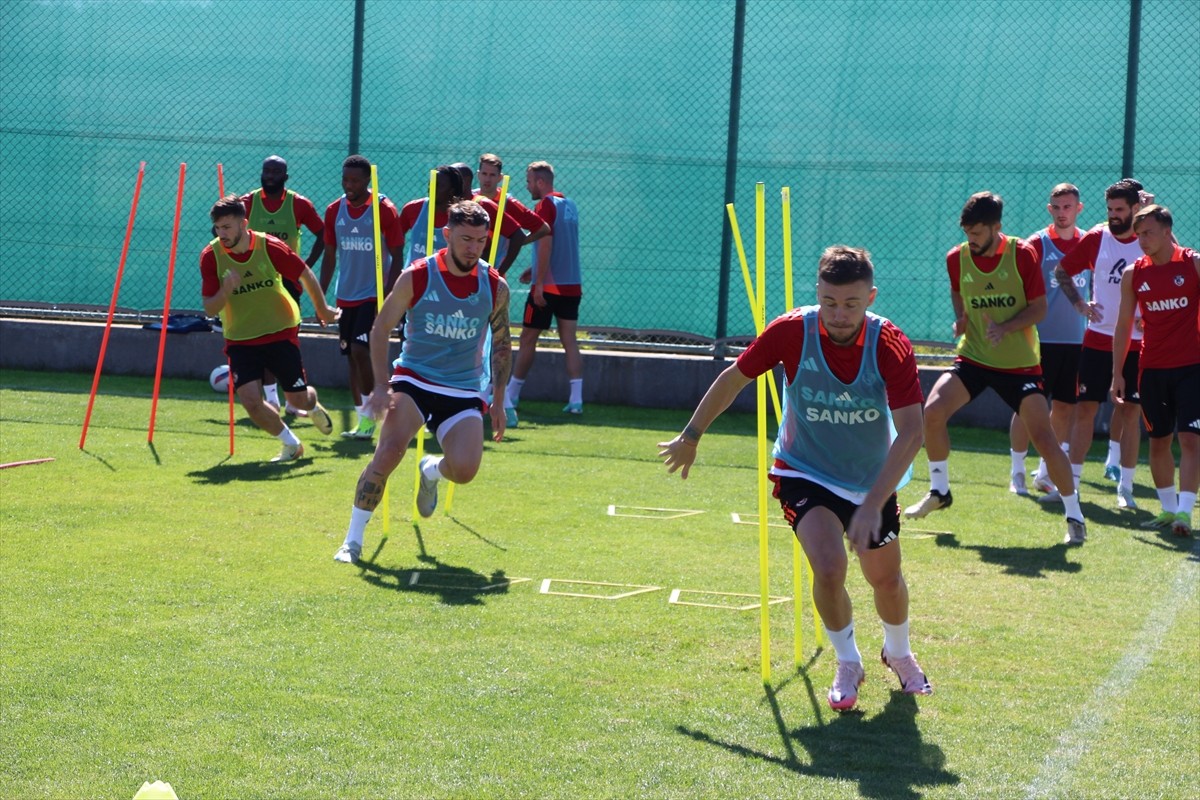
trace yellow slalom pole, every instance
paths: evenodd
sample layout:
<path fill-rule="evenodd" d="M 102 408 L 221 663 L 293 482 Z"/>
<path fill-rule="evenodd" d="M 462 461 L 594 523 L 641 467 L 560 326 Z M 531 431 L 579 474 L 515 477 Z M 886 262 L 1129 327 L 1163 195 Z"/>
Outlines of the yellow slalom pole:
<path fill-rule="evenodd" d="M 803 663 L 803 636 L 802 631 L 803 607 L 803 575 L 802 571 L 803 553 L 797 536 L 792 535 L 793 598 L 794 664 L 798 671 Z M 784 186 L 781 191 L 781 211 L 782 223 L 785 311 L 790 311 L 794 306 L 790 187 Z"/>
<path fill-rule="evenodd" d="M 382 263 L 382 253 L 380 224 L 378 178 L 377 165 L 371 164 L 372 199 L 371 205 L 372 213 L 375 261 L 376 271 L 377 312 L 381 309 L 384 299 L 384 281 Z M 382 512 L 382 528 L 384 535 L 390 532 L 390 509 L 388 488 L 386 482 L 381 500 Z"/>
<path fill-rule="evenodd" d="M 510 176 L 503 174 L 500 193 L 498 203 L 497 219 L 492 234 L 492 239 L 488 262 L 491 266 L 496 267 L 495 261 L 498 250 L 498 243 L 500 235 L 501 224 L 505 211 Z"/>
<path fill-rule="evenodd" d="M 751 277 L 733 203 L 727 204 L 726 209 L 730 220 L 732 233 L 738 255 L 749 305 L 754 323 L 756 335 L 761 335 L 765 326 L 765 322 L 760 321 L 757 303 L 753 281 Z M 768 387 L 775 411 L 777 424 L 781 424 L 781 406 L 773 372 L 767 372 Z"/>
<path fill-rule="evenodd" d="M 427 257 L 434 255 L 434 239 L 436 199 L 437 170 L 430 170 L 427 208 L 426 208 L 428 220 L 427 226 L 426 253 Z M 421 461 L 424 455 L 424 439 L 425 433 L 423 427 L 418 429 L 416 436 L 417 450 L 415 461 L 415 474 L 413 490 L 412 516 L 414 520 L 418 518 L 417 496 L 419 492 L 421 479 Z"/>
<path fill-rule="evenodd" d="M 766 404 L 766 374 L 759 376 L 756 381 L 759 543 L 761 672 L 764 685 L 769 685 L 771 673 L 770 654 L 768 541 L 768 484 Z M 756 329 L 760 334 L 765 326 L 765 266 L 764 185 L 760 181 L 756 186 L 756 302 L 754 308 Z"/>

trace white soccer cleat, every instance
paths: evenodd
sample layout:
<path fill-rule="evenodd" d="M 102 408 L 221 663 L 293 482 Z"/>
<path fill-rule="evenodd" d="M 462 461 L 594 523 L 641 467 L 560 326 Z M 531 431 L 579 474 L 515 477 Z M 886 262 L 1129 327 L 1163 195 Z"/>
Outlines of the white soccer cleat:
<path fill-rule="evenodd" d="M 944 494 L 931 489 L 921 501 L 906 508 L 904 512 L 905 517 L 911 519 L 918 519 L 923 518 L 933 511 L 944 509 L 952 505 L 953 499 L 949 489 Z"/>
<path fill-rule="evenodd" d="M 1071 519 L 1067 518 L 1067 531 L 1064 537 L 1063 543 L 1072 546 L 1079 546 L 1084 544 L 1087 538 L 1086 523 L 1082 520 Z"/>
<path fill-rule="evenodd" d="M 1045 504 L 1053 504 L 1062 502 L 1062 498 L 1060 493 L 1056 488 L 1052 488 L 1050 491 L 1038 499 L 1038 502 Z"/>
<path fill-rule="evenodd" d="M 1010 483 L 1009 490 L 1010 492 L 1022 497 L 1028 496 L 1028 490 L 1026 484 L 1026 475 L 1023 473 L 1015 473 L 1010 476 Z"/>
<path fill-rule="evenodd" d="M 331 417 L 323 406 L 318 401 L 308 416 L 318 431 L 324 435 L 329 435 L 332 431 L 333 425 Z"/>
<path fill-rule="evenodd" d="M 299 443 L 295 445 L 284 444 L 279 455 L 273 457 L 270 461 L 273 463 L 280 463 L 294 461 L 298 460 L 303 457 L 304 451 L 303 445 Z"/>
<path fill-rule="evenodd" d="M 1056 491 L 1056 488 L 1052 481 L 1051 482 L 1047 476 L 1037 475 L 1034 479 L 1033 484 L 1035 489 L 1043 493 L 1048 493 Z"/>
<path fill-rule="evenodd" d="M 425 478 L 425 467 L 433 456 L 425 455 L 420 462 L 420 471 L 421 475 L 417 499 L 417 509 L 421 517 L 428 518 L 433 514 L 437 506 L 438 496 L 438 480 Z"/>
<path fill-rule="evenodd" d="M 361 547 L 352 543 L 344 543 L 334 555 L 334 561 L 341 563 L 357 564 L 361 555 Z"/>
<path fill-rule="evenodd" d="M 1137 510 L 1138 507 L 1133 495 L 1132 489 L 1118 486 L 1117 493 L 1117 508 L 1125 510 Z"/>

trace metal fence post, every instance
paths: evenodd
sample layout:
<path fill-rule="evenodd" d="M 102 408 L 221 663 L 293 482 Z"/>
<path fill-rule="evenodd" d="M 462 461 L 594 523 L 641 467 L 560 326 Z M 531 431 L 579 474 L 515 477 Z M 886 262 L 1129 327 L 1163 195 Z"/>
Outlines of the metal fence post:
<path fill-rule="evenodd" d="M 365 8 L 366 0 L 355 0 L 355 11 L 351 87 L 349 131 L 349 154 L 358 154 L 360 147 L 360 128 L 364 30 Z"/>
<path fill-rule="evenodd" d="M 727 144 L 725 194 L 725 204 L 732 203 L 734 199 L 736 182 L 740 104 L 746 0 L 736 0 L 730 88 L 730 99 Z M 715 330 L 714 359 L 724 359 L 725 347 L 722 341 L 726 335 L 728 307 L 728 296 L 731 253 L 731 229 L 723 205 L 720 210 L 723 224 L 722 234 L 717 313 Z"/>
<path fill-rule="evenodd" d="M 1129 32 L 1128 43 L 1123 152 L 1121 178 L 1133 177 L 1134 173 L 1139 55 L 1140 40 L 1141 0 L 1130 0 Z"/>

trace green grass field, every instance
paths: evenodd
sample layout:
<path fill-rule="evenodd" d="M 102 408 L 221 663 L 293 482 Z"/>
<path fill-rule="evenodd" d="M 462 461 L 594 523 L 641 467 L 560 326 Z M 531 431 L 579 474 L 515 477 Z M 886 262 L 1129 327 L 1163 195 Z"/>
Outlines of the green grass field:
<path fill-rule="evenodd" d="M 268 465 L 278 443 L 243 421 L 234 458 L 228 457 L 227 408 L 203 381 L 164 383 L 153 447 L 147 444 L 150 380 L 105 377 L 84 452 L 77 448 L 91 376 L 4 371 L 0 373 L 0 463 L 47 457 L 56 461 L 0 470 L 0 798 L 127 798 L 146 780 L 170 781 L 181 798 L 301 798 L 430 797 L 1193 798 L 1200 795 L 1200 703 L 1195 676 L 1200 660 L 1200 551 L 1195 542 L 1137 528 L 1157 508 L 1145 463 L 1138 471 L 1139 513 L 1119 513 L 1095 463 L 1082 487 L 1091 540 L 1080 550 L 1062 546 L 1062 515 L 1007 493 L 1007 440 L 995 432 L 954 430 L 953 508 L 908 526 L 902 535 L 915 650 L 935 687 L 934 696 L 913 700 L 875 658 L 883 638 L 864 579 L 853 570 L 850 585 L 867 672 L 858 713 L 836 716 L 823 699 L 835 666 L 832 651 L 816 652 L 806 601 L 803 670 L 792 668 L 793 605 L 772 606 L 773 683 L 766 692 L 759 678 L 758 612 L 668 604 L 672 589 L 757 593 L 757 527 L 730 521 L 756 512 L 753 418 L 731 414 L 706 435 L 693 476 L 685 483 L 658 464 L 655 444 L 683 426 L 687 413 L 590 406 L 582 420 L 565 420 L 555 404 L 523 403 L 522 424 L 503 444 L 488 443 L 480 478 L 457 491 L 452 511 L 412 523 L 410 460 L 392 480 L 390 533 L 373 519 L 359 568 L 333 563 L 369 444 L 341 441 L 336 432 L 350 426 L 347 395 L 326 391 L 336 434 L 324 439 L 307 422 L 295 425 L 310 457 L 293 465 Z M 786 529 L 772 527 L 771 593 L 791 596 L 791 547 Z M 546 578 L 552 591 L 616 594 L 631 590 L 569 580 L 661 587 L 617 600 L 540 593 Z M 608 515 L 609 506 L 695 510 L 670 520 Z M 923 453 L 900 501 L 910 503 L 926 490 Z M 731 604 L 754 600 L 688 593 L 682 599 Z"/>

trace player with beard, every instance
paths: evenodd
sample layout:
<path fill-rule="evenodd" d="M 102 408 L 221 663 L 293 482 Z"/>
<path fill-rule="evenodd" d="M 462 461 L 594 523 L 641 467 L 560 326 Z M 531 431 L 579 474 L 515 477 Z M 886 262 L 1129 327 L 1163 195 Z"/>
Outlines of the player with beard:
<path fill-rule="evenodd" d="M 1093 440 L 1095 420 L 1100 404 L 1107 398 L 1112 379 L 1113 336 L 1120 306 L 1122 272 L 1143 255 L 1132 226 L 1134 216 L 1142 206 L 1142 185 L 1133 179 L 1122 179 L 1106 189 L 1107 222 L 1088 231 L 1077 246 L 1058 263 L 1055 272 L 1067 301 L 1087 320 L 1079 364 L 1077 414 L 1070 445 L 1070 461 L 1074 481 L 1077 486 Z M 1117 490 L 1117 503 L 1120 508 L 1135 508 L 1132 489 L 1140 442 L 1140 396 L 1137 390 L 1142 333 L 1135 325 L 1132 334 L 1132 341 L 1122 370 L 1126 392 L 1122 403 L 1114 405 L 1111 429 L 1120 432 L 1120 477 Z M 1072 283 L 1072 278 L 1086 271 L 1093 272 L 1092 302 L 1084 301 Z"/>
<path fill-rule="evenodd" d="M 1113 337 L 1113 374 L 1111 390 L 1114 403 L 1119 407 L 1130 389 L 1118 365 L 1124 363 L 1133 324 L 1135 305 L 1140 309 L 1144 326 L 1139 381 L 1141 405 L 1150 440 L 1150 467 L 1163 512 L 1146 525 L 1171 528 L 1177 536 L 1191 534 L 1191 517 L 1200 483 L 1200 315 L 1200 258 L 1195 251 L 1177 246 L 1172 237 L 1173 220 L 1168 208 L 1150 204 L 1135 213 L 1133 226 L 1144 255 L 1122 273 L 1120 305 Z M 1180 445 L 1179 490 L 1176 495 L 1172 438 L 1177 431 Z"/>
<path fill-rule="evenodd" d="M 950 452 L 949 417 L 987 389 L 992 388 L 1020 418 L 1037 450 L 1046 458 L 1048 473 L 1058 487 L 1073 487 L 1062 494 L 1067 524 L 1065 543 L 1078 546 L 1086 540 L 1086 526 L 1072 482 L 1068 458 L 1059 447 L 1051 427 L 1040 363 L 1039 341 L 1036 326 L 1045 316 L 1047 304 L 1043 278 L 1032 247 L 1001 232 L 1003 202 L 999 195 L 983 191 L 970 196 L 960 215 L 960 224 L 968 241 L 947 251 L 946 262 L 955 314 L 954 335 L 960 337 L 955 365 L 938 378 L 924 406 L 924 435 L 930 475 L 930 491 L 921 501 L 904 509 L 907 518 L 920 518 L 952 504 L 947 462 Z"/>
<path fill-rule="evenodd" d="M 933 690 L 911 652 L 908 615 L 909 597 L 901 569 L 900 520 L 895 490 L 907 481 L 922 438 L 921 393 L 915 357 L 909 339 L 892 323 L 867 311 L 877 295 L 868 251 L 839 245 L 826 248 L 819 261 L 816 306 L 800 307 L 778 318 L 712 383 L 681 435 L 659 445 L 668 470 L 687 478 L 702 434 L 751 381 L 782 363 L 785 371 L 784 418 L 777 435 L 771 477 L 785 517 L 809 559 L 813 575 L 812 596 L 839 661 L 827 701 L 834 710 L 845 711 L 854 707 L 865 673 L 854 633 L 852 605 L 845 585 L 848 559 L 843 537 L 849 540 L 869 585 L 884 629 L 883 662 L 898 675 L 904 693 L 928 695 Z"/>
<path fill-rule="evenodd" d="M 259 188 L 243 196 L 249 229 L 272 235 L 284 242 L 297 254 L 301 254 L 302 226 L 306 227 L 313 233 L 314 239 L 310 254 L 305 262 L 310 269 L 314 267 L 323 249 L 322 235 L 325 224 L 312 202 L 306 197 L 286 188 L 289 177 L 286 160 L 277 155 L 270 155 L 262 162 Z M 264 372 L 263 387 L 266 400 L 278 410 L 280 405 L 275 377 L 268 371 Z M 284 285 L 296 302 L 300 302 L 302 288 L 298 283 L 284 278 Z M 285 403 L 284 411 L 303 418 L 308 412 Z"/>
<path fill-rule="evenodd" d="M 550 225 L 509 192 L 505 200 L 505 221 L 501 228 L 500 240 L 497 249 L 498 272 L 503 276 L 514 261 L 517 253 L 512 248 L 512 241 L 522 229 L 530 233 L 522 235 L 521 244 L 526 245 L 551 233 Z M 478 174 L 479 188 L 473 191 L 474 199 L 492 213 L 483 200 L 489 200 L 493 203 L 499 203 L 500 183 L 503 176 L 501 159 L 496 154 L 486 153 L 479 157 Z M 515 222 L 515 226 L 509 226 L 509 217 Z"/>
<path fill-rule="evenodd" d="M 334 557 L 339 562 L 356 564 L 361 555 L 365 528 L 381 498 L 388 478 L 400 463 L 411 440 L 424 425 L 433 430 L 444 455 L 423 457 L 417 503 L 420 516 L 429 517 L 437 506 L 438 482 L 444 478 L 458 484 L 470 482 L 479 470 L 483 449 L 483 402 L 480 391 L 485 334 L 491 332 L 491 370 L 496 379 L 496 399 L 489 409 L 494 441 L 501 442 L 505 428 L 503 393 L 511 366 L 507 283 L 481 259 L 488 236 L 490 219 L 481 206 L 469 200 L 451 205 L 443 234 L 447 247 L 405 269 L 381 308 L 370 340 L 374 374 L 380 378 L 365 403 L 370 413 L 383 419 L 376 452 L 358 480 L 347 536 Z M 387 334 L 403 317 L 407 317 L 404 342 L 389 383 L 381 379 L 390 365 Z"/>

